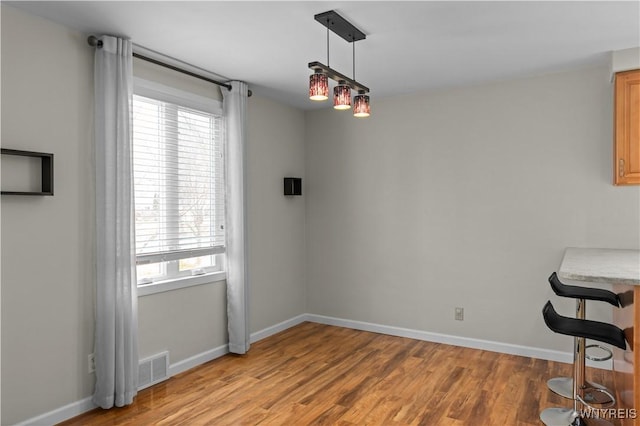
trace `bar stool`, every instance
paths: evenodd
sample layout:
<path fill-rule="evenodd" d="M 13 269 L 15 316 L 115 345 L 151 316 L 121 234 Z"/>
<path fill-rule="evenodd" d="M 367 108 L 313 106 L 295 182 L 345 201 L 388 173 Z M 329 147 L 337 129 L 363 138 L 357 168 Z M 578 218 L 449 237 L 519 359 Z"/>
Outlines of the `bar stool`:
<path fill-rule="evenodd" d="M 611 324 L 588 320 L 565 317 L 557 314 L 550 301 L 545 304 L 542 312 L 545 323 L 554 332 L 575 337 L 579 337 L 609 344 L 626 350 L 626 342 L 624 332 L 616 326 Z M 579 359 L 584 355 L 584 339 L 580 345 L 576 339 L 574 347 L 573 408 L 548 408 L 542 411 L 539 417 L 546 426 L 580 426 L 587 425 L 580 411 L 580 404 L 585 407 L 596 409 L 584 400 L 584 389 L 576 384 L 580 383 Z M 597 388 L 592 391 L 605 393 L 613 401 L 608 408 L 615 405 L 615 397 L 606 390 Z M 590 419 L 588 424 L 611 424 L 602 419 Z"/>
<path fill-rule="evenodd" d="M 562 283 L 554 271 L 549 278 L 549 282 L 556 295 L 576 299 L 576 319 L 585 319 L 586 315 L 586 300 L 593 300 L 606 302 L 616 307 L 620 306 L 619 296 L 609 290 L 567 285 Z M 582 389 L 607 389 L 603 386 L 593 382 L 587 382 L 585 379 L 585 358 L 595 361 L 605 361 L 612 358 L 612 354 L 610 350 L 599 345 L 595 344 L 585 346 L 585 339 L 581 337 L 575 337 L 576 341 L 574 344 L 579 344 L 583 346 L 585 350 L 581 351 L 581 355 L 577 361 L 577 368 L 580 373 L 578 376 L 578 382 Z M 569 377 L 557 377 L 549 380 L 547 383 L 548 388 L 558 395 L 571 399 L 573 398 L 573 378 Z M 606 393 L 595 391 L 590 391 L 584 393 L 584 399 L 588 402 L 602 404 L 611 402 Z M 586 355 L 586 349 L 596 347 L 609 353 L 602 357 L 595 357 Z"/>

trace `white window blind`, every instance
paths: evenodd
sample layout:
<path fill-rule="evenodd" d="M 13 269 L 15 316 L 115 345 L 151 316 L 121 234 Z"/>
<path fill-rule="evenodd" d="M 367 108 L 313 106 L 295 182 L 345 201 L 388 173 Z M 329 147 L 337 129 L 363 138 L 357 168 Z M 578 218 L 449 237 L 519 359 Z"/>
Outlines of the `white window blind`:
<path fill-rule="evenodd" d="M 224 252 L 225 237 L 224 220 L 224 173 L 222 133 L 222 116 L 149 97 L 133 95 L 133 158 L 135 201 L 135 234 L 137 263 L 141 265 L 207 256 Z"/>

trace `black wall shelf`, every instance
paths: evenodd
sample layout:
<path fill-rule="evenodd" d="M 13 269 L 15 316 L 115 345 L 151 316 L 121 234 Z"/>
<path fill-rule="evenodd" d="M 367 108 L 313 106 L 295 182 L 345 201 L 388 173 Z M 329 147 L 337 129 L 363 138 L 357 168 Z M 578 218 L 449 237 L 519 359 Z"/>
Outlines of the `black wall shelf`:
<path fill-rule="evenodd" d="M 39 158 L 41 161 L 41 191 L 0 191 L 0 194 L 5 195 L 48 195 L 53 196 L 53 181 L 54 177 L 53 164 L 53 154 L 49 153 L 45 153 L 7 149 L 1 148 L 0 153 L 2 155 L 8 155 Z"/>

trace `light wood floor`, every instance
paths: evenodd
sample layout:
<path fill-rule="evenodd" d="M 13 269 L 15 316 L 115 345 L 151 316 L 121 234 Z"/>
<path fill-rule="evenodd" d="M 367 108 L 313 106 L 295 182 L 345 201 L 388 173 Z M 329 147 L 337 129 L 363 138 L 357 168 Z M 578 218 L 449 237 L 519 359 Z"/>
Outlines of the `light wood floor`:
<path fill-rule="evenodd" d="M 549 392 L 544 382 L 551 377 L 571 374 L 571 367 L 566 364 L 463 348 L 311 323 L 305 323 L 253 344 L 249 354 L 242 356 L 228 355 L 202 365 L 140 392 L 132 406 L 109 410 L 94 410 L 62 424 L 67 425 L 401 425 L 480 425 L 540 425 L 539 411 L 549 406 L 569 406 L 570 402 Z M 610 372 L 588 369 L 587 377 L 610 387 L 612 378 Z"/>

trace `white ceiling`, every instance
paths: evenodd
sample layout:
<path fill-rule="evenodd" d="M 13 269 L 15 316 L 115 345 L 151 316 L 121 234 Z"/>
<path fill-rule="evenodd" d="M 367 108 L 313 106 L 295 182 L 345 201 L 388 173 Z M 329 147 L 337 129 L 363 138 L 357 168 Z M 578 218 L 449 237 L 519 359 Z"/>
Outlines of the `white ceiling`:
<path fill-rule="evenodd" d="M 327 106 L 307 100 L 309 61 L 326 62 L 326 28 L 314 20 L 314 14 L 334 9 L 366 34 L 367 38 L 356 43 L 356 80 L 370 88 L 372 100 L 392 95 L 477 84 L 607 63 L 610 51 L 640 46 L 640 1 L 604 1 L 491 2 L 379 1 L 320 2 L 300 1 L 271 2 L 165 1 L 118 2 L 102 1 L 78 2 L 8 2 L 12 5 L 71 27 L 87 34 L 112 34 L 130 37 L 134 43 L 228 78 L 247 81 L 254 92 L 303 109 Z M 332 33 L 330 66 L 348 76 L 352 75 L 352 45 Z"/>

